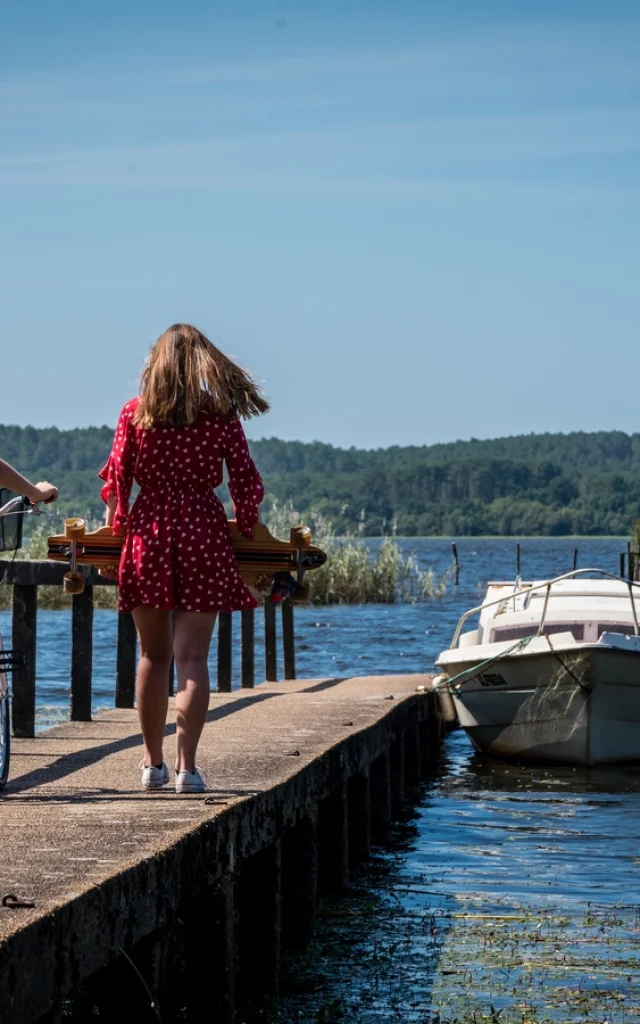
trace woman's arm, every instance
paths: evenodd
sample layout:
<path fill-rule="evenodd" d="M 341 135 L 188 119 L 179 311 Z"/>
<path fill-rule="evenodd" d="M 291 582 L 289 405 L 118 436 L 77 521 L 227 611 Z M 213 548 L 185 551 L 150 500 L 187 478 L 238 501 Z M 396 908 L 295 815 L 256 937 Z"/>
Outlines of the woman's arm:
<path fill-rule="evenodd" d="M 124 407 L 119 418 L 109 459 L 98 475 L 105 482 L 100 494 L 107 505 L 106 524 L 111 525 L 115 534 L 120 534 L 125 530 L 128 515 L 130 494 L 134 480 L 134 470 L 139 446 L 135 427 L 132 422 L 132 417 L 135 406 L 135 402 L 129 402 Z"/>
<path fill-rule="evenodd" d="M 0 458 L 0 486 L 4 487 L 26 497 L 34 503 L 39 501 L 48 502 L 55 501 L 58 496 L 58 488 L 45 481 L 33 484 L 14 469 L 9 463 Z"/>
<path fill-rule="evenodd" d="M 117 497 L 112 493 L 107 496 L 106 503 L 105 526 L 112 526 L 114 516 L 117 505 Z M 117 581 L 119 575 L 117 571 L 113 571 L 109 569 L 99 569 L 99 575 L 105 578 Z"/>
<path fill-rule="evenodd" d="M 234 513 L 238 527 L 244 536 L 252 538 L 252 527 L 259 521 L 259 506 L 265 496 L 262 480 L 251 458 L 246 438 L 240 420 L 233 420 L 227 426 L 225 432 L 225 450 L 224 455 L 228 471 L 228 484 L 234 508 Z"/>

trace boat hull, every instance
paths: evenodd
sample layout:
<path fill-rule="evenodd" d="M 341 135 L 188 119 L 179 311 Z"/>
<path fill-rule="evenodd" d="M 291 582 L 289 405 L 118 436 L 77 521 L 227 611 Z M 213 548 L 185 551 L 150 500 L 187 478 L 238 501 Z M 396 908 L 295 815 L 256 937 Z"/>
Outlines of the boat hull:
<path fill-rule="evenodd" d="M 595 644 L 561 651 L 503 657 L 487 671 L 481 671 L 450 688 L 460 724 L 466 731 L 477 749 L 497 757 L 580 765 L 640 763 L 640 652 Z M 473 662 L 461 659 L 458 664 L 446 666 L 449 677 L 473 667 Z"/>

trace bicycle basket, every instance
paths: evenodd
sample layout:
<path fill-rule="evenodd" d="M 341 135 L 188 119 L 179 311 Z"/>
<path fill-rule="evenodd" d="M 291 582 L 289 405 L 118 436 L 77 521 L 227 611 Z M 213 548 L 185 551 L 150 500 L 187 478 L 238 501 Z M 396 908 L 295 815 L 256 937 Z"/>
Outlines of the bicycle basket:
<path fill-rule="evenodd" d="M 24 517 L 22 513 L 27 509 L 26 502 L 22 501 L 10 509 L 13 514 L 0 516 L 0 552 L 17 551 L 22 545 L 22 538 Z M 15 495 L 5 488 L 0 488 L 0 509 Z"/>

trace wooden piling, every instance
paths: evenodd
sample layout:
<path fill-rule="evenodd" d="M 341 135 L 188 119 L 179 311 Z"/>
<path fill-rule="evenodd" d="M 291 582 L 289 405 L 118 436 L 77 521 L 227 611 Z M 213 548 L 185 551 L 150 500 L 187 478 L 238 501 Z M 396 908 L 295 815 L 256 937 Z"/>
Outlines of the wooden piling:
<path fill-rule="evenodd" d="M 232 688 L 232 616 L 230 612 L 221 612 L 218 616 L 217 674 L 217 692 L 231 692 Z"/>
<path fill-rule="evenodd" d="M 184 984 L 179 993 L 183 1006 L 181 1016 L 161 1019 L 178 1019 L 197 1022 L 203 1020 L 203 1007 L 207 1007 L 206 1018 L 219 1024 L 235 1024 L 235 929 L 234 888 L 232 880 L 228 875 L 222 877 L 212 890 L 203 892 L 193 901 L 185 915 L 185 926 L 183 932 L 184 954 Z"/>
<path fill-rule="evenodd" d="M 339 893 L 345 889 L 348 883 L 349 856 L 348 851 L 347 784 L 343 783 L 320 803 L 318 826 L 318 853 L 319 857 L 318 872 L 318 890 L 321 895 L 330 895 Z"/>
<path fill-rule="evenodd" d="M 284 679 L 296 679 L 295 658 L 294 619 L 294 607 L 291 600 L 287 599 L 282 604 L 282 636 L 284 671 Z"/>
<path fill-rule="evenodd" d="M 348 781 L 347 789 L 348 809 L 348 847 L 349 865 L 353 866 L 365 860 L 369 854 L 371 843 L 371 799 L 369 773 L 368 769 L 352 776 Z"/>
<path fill-rule="evenodd" d="M 117 645 L 116 688 L 115 703 L 117 708 L 130 708 L 134 707 L 136 667 L 136 649 L 137 637 L 135 627 L 131 613 L 120 612 L 118 616 Z"/>
<path fill-rule="evenodd" d="M 72 721 L 91 721 L 92 685 L 93 591 L 93 587 L 87 583 L 83 592 L 72 597 L 72 637 L 70 715 Z"/>
<path fill-rule="evenodd" d="M 393 818 L 399 817 L 404 799 L 405 757 L 404 736 L 402 731 L 392 743 L 389 756 L 390 766 L 390 785 L 391 813 Z"/>
<path fill-rule="evenodd" d="M 238 891 L 239 926 L 237 940 L 239 974 L 238 979 L 238 991 L 244 994 L 277 995 L 279 989 L 281 932 L 281 844 L 278 840 L 248 859 L 241 867 Z"/>
<path fill-rule="evenodd" d="M 13 602 L 13 622 L 12 645 L 14 650 L 23 656 L 13 672 L 12 722 L 14 735 L 18 737 L 32 737 L 35 732 L 36 641 L 37 635 L 37 585 L 14 585 Z"/>
<path fill-rule="evenodd" d="M 268 681 L 277 681 L 277 660 L 276 621 L 275 606 L 268 598 L 264 605 L 265 650 L 265 679 Z"/>
<path fill-rule="evenodd" d="M 282 941 L 287 948 L 295 950 L 304 949 L 312 938 L 314 926 L 318 883 L 318 830 L 317 815 L 306 815 L 284 834 L 282 841 Z"/>
<path fill-rule="evenodd" d="M 176 687 L 176 672 L 175 659 L 172 658 L 169 672 L 168 691 L 170 696 L 174 696 Z M 172 613 L 171 620 L 172 634 L 175 634 L 175 617 Z"/>
<path fill-rule="evenodd" d="M 370 790 L 371 824 L 372 841 L 380 841 L 386 835 L 392 819 L 391 802 L 390 759 L 387 751 L 378 757 L 371 765 L 369 770 Z"/>
<path fill-rule="evenodd" d="M 241 684 L 243 688 L 253 688 L 255 684 L 255 611 L 252 607 L 241 612 Z"/>
<path fill-rule="evenodd" d="M 452 547 L 453 560 L 454 570 L 454 585 L 458 586 L 459 582 L 459 563 L 458 556 L 457 547 L 456 543 L 452 543 L 451 547 Z"/>
<path fill-rule="evenodd" d="M 404 734 L 405 772 L 405 783 L 408 790 L 419 785 L 422 777 L 421 760 L 421 745 L 419 728 L 417 722 L 413 722 L 408 724 Z"/>

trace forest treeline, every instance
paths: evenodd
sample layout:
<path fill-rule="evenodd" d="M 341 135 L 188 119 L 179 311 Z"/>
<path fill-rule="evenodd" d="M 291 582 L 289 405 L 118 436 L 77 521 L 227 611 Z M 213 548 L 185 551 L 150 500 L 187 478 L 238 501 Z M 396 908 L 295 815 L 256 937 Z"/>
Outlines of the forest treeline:
<path fill-rule="evenodd" d="M 640 517 L 640 434 L 613 432 L 546 434 L 372 450 L 342 449 L 325 444 L 264 439 L 251 443 L 253 455 L 264 479 L 269 503 L 291 501 L 302 516 L 312 507 L 331 520 L 337 532 L 361 531 L 374 536 L 394 528 L 403 535 L 507 535 L 628 534 L 632 521 Z M 0 426 L 0 455 L 31 477 L 51 479 L 61 488 L 61 512 L 103 516 L 96 473 L 108 455 L 114 431 L 108 427 L 62 430 Z"/>

